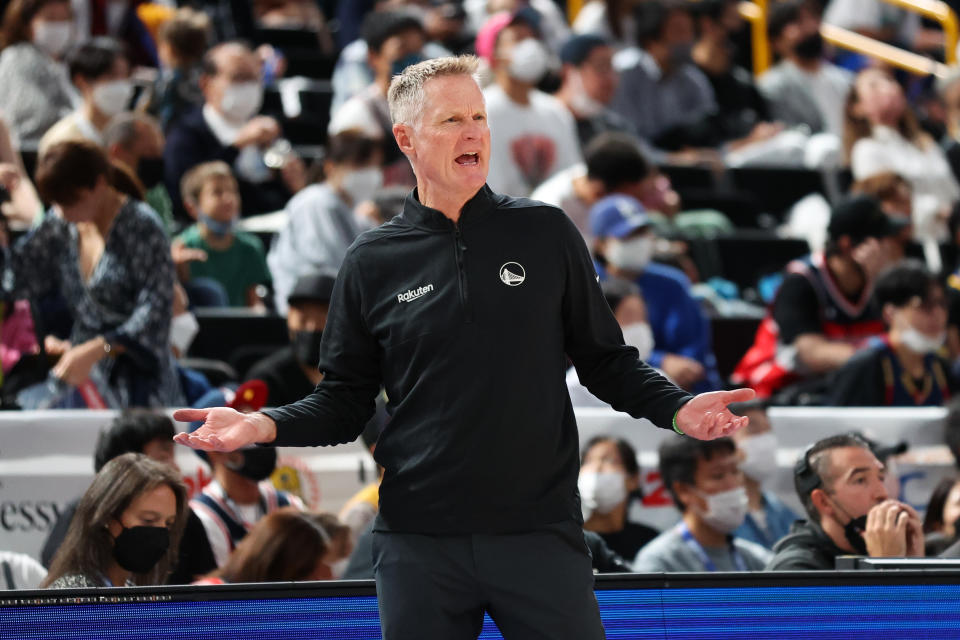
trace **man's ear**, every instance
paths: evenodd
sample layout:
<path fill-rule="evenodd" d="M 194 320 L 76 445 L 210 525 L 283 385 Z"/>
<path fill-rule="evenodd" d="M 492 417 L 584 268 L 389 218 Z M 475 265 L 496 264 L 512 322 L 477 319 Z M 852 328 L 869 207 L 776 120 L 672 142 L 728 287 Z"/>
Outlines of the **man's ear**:
<path fill-rule="evenodd" d="M 401 152 L 408 156 L 414 155 L 415 153 L 409 125 L 398 123 L 393 125 L 392 129 L 394 137 Z"/>
<path fill-rule="evenodd" d="M 673 490 L 677 497 L 683 504 L 688 509 L 700 499 L 696 492 L 694 491 L 692 486 L 682 481 L 676 481 L 673 486 Z M 681 505 L 676 505 L 679 510 Z"/>
<path fill-rule="evenodd" d="M 812 503 L 816 509 L 821 515 L 821 520 L 823 516 L 832 516 L 834 513 L 833 505 L 827 494 L 823 489 L 817 488 L 812 491 L 810 495 Z"/>

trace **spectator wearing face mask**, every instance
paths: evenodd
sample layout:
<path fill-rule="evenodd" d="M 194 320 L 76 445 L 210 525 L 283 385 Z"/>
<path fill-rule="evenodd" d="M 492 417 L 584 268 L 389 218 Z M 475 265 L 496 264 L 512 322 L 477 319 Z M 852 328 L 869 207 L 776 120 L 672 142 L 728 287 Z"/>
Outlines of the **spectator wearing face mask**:
<path fill-rule="evenodd" d="M 426 59 L 423 52 L 426 36 L 422 23 L 415 16 L 403 11 L 376 11 L 369 14 L 364 22 L 364 40 L 367 44 L 367 54 L 368 64 L 374 74 L 373 80 L 366 88 L 355 95 L 334 111 L 328 127 L 328 134 L 332 136 L 350 130 L 358 130 L 368 137 L 378 140 L 382 146 L 383 156 L 381 160 L 384 170 L 384 183 L 389 184 L 402 184 L 410 186 L 414 184 L 412 170 L 409 163 L 400 151 L 393 136 L 393 126 L 387 102 L 387 90 L 393 77 L 401 73 L 406 67 Z"/>
<path fill-rule="evenodd" d="M 766 403 L 758 400 L 735 405 L 732 409 L 737 415 L 748 416 L 750 420 L 747 427 L 731 435 L 738 448 L 739 466 L 744 475 L 744 484 L 748 499 L 748 511 L 743 523 L 734 533 L 736 537 L 754 542 L 768 549 L 789 532 L 791 526 L 798 516 L 772 492 L 763 490 L 763 484 L 772 482 L 778 470 L 777 461 L 778 443 L 766 412 Z"/>
<path fill-rule="evenodd" d="M 189 292 L 195 293 L 191 300 L 195 304 L 215 303 L 209 306 L 229 306 L 262 309 L 264 305 L 257 291 L 258 286 L 269 283 L 270 277 L 261 241 L 255 235 L 235 229 L 240 211 L 239 188 L 230 168 L 225 162 L 215 161 L 202 164 L 190 170 L 183 178 L 181 190 L 184 205 L 197 222 L 176 238 L 174 252 L 182 258 L 177 265 L 180 278 Z M 226 299 L 214 300 L 201 299 L 194 282 L 198 280 L 204 282 L 204 291 L 209 291 L 213 283 L 219 284 Z"/>
<path fill-rule="evenodd" d="M 61 63 L 73 39 L 73 15 L 70 0 L 12 0 L 6 7 L 0 31 L 0 92 L 0 111 L 9 127 L 17 147 L 33 149 L 47 130 L 73 109 L 72 87 Z"/>
<path fill-rule="evenodd" d="M 41 587 L 53 589 L 163 584 L 178 549 L 187 514 L 187 490 L 176 471 L 141 454 L 126 453 L 108 462 L 94 479 L 81 500 L 62 546 L 54 557 L 47 576 Z"/>
<path fill-rule="evenodd" d="M 873 293 L 887 329 L 885 334 L 871 340 L 867 346 L 856 353 L 835 375 L 830 385 L 829 404 L 835 406 L 943 406 L 960 387 L 947 360 L 937 353 L 945 346 L 947 317 L 946 299 L 943 287 L 920 263 L 909 261 L 890 268 L 879 277 Z"/>
<path fill-rule="evenodd" d="M 636 129 L 632 123 L 609 108 L 619 83 L 619 75 L 613 65 L 614 48 L 604 38 L 594 35 L 576 35 L 566 42 L 560 52 L 560 59 L 562 63 L 562 84 L 556 95 L 573 114 L 581 147 L 585 148 L 598 134 L 610 131 L 636 134 Z"/>
<path fill-rule="evenodd" d="M 271 403 L 277 407 L 296 400 L 313 390 L 323 377 L 318 369 L 321 341 L 335 278 L 332 272 L 302 275 L 288 295 L 287 325 L 290 336 L 290 344 L 253 365 L 248 374 L 248 378 L 262 380 L 267 384 Z"/>
<path fill-rule="evenodd" d="M 529 8 L 515 13 L 501 13 L 490 18 L 477 36 L 477 52 L 489 61 L 495 80 L 484 92 L 491 137 L 491 154 L 498 162 L 491 163 L 487 182 L 492 189 L 513 196 L 527 196 L 550 176 L 581 161 L 580 147 L 573 116 L 560 100 L 536 89 L 537 84 L 547 72 L 551 56 L 541 41 L 536 21 L 531 17 Z"/>
<path fill-rule="evenodd" d="M 670 437 L 659 446 L 659 468 L 664 485 L 682 514 L 680 523 L 661 534 L 641 550 L 633 564 L 636 572 L 676 572 L 753 571 L 762 570 L 770 556 L 769 551 L 754 543 L 737 538 L 731 534 L 742 524 L 748 508 L 748 501 L 742 472 L 738 468 L 735 444 L 728 436 L 709 441 L 700 441 L 684 437 Z"/>
<path fill-rule="evenodd" d="M 770 42 L 780 61 L 758 78 L 758 87 L 768 102 L 774 119 L 788 126 L 806 125 L 812 133 L 827 132 L 840 138 L 843 134 L 844 103 L 852 81 L 852 74 L 824 59 L 824 43 L 820 33 L 821 19 L 819 11 L 811 0 L 786 0 L 772 5 L 767 25 Z"/>
<path fill-rule="evenodd" d="M 203 163 L 219 160 L 229 164 L 237 176 L 244 216 L 281 210 L 291 196 L 306 185 L 305 167 L 299 157 L 276 144 L 282 134 L 279 125 L 272 117 L 256 115 L 262 106 L 263 94 L 261 61 L 247 45 L 230 41 L 213 48 L 203 58 L 200 86 L 204 97 L 203 106 L 185 114 L 167 129 L 167 143 L 164 150 L 165 184 L 173 201 L 175 218 L 187 222 L 191 221 L 180 197 L 180 182 L 189 169 Z M 275 153 L 266 153 L 276 146 Z M 268 154 L 272 167 L 267 166 Z"/>
<path fill-rule="evenodd" d="M 175 225 L 173 217 L 172 202 L 163 183 L 163 159 L 164 137 L 157 121 L 147 114 L 136 112 L 125 112 L 111 119 L 103 133 L 104 146 L 112 162 L 121 162 L 132 171 L 143 186 L 145 193 L 144 201 L 159 214 L 164 223 L 168 233 L 173 233 Z"/>
<path fill-rule="evenodd" d="M 646 361 L 650 356 L 654 348 L 654 337 L 647 318 L 647 308 L 639 289 L 634 283 L 618 278 L 608 278 L 601 283 L 601 290 L 623 333 L 624 343 L 637 349 L 640 359 Z M 571 366 L 567 373 L 567 387 L 574 407 L 609 407 L 609 405 L 596 397 L 580 382 L 576 369 Z M 633 553 L 623 557 L 633 557 Z"/>
<path fill-rule="evenodd" d="M 625 440 L 600 435 L 587 442 L 582 455 L 578 484 L 584 518 L 584 529 L 596 533 L 614 553 L 623 558 L 635 558 L 640 549 L 658 535 L 658 531 L 645 525 L 627 520 L 629 506 L 632 499 L 640 496 L 640 472 L 635 450 Z"/>
<path fill-rule="evenodd" d="M 862 438 L 852 434 L 843 434 L 822 439 L 805 451 L 794 468 L 795 487 L 809 519 L 794 524 L 789 535 L 779 541 L 774 548 L 774 556 L 765 569 L 777 571 L 804 570 L 834 570 L 836 556 L 849 554 L 873 557 L 922 557 L 924 553 L 922 523 L 916 511 L 908 505 L 890 498 L 884 482 L 885 468 Z"/>
<path fill-rule="evenodd" d="M 655 347 L 646 361 L 663 372 L 680 386 L 700 392 L 719 388 L 721 384 L 710 342 L 708 321 L 695 299 L 691 296 L 689 280 L 676 268 L 652 262 L 656 240 L 650 219 L 637 199 L 615 194 L 601 200 L 591 209 L 590 218 L 594 239 L 594 254 L 599 262 L 601 280 L 611 275 L 633 282 L 638 286 L 647 305 L 647 314 L 653 333 Z"/>
<path fill-rule="evenodd" d="M 131 66 L 122 45 L 111 38 L 98 37 L 71 50 L 66 58 L 71 80 L 82 97 L 80 108 L 66 116 L 50 128 L 40 140 L 38 151 L 40 157 L 53 145 L 60 141 L 87 140 L 103 146 L 103 133 L 112 118 L 130 108 L 134 90 L 130 77 Z"/>
<path fill-rule="evenodd" d="M 348 248 L 368 225 L 355 214 L 355 207 L 373 198 L 383 181 L 383 174 L 380 167 L 383 156 L 379 139 L 371 138 L 357 130 L 348 130 L 329 138 L 323 164 L 323 181 L 309 186 L 292 198 L 285 208 L 287 221 L 274 240 L 266 258 L 273 278 L 276 310 L 281 314 L 286 313 L 288 296 L 300 276 L 326 270 L 336 272 L 340 267 Z"/>
<path fill-rule="evenodd" d="M 287 506 L 304 510 L 303 503 L 294 495 L 278 490 L 268 480 L 278 464 L 276 448 L 253 448 L 235 452 L 196 452 L 199 457 L 209 464 L 214 479 L 190 501 L 190 506 L 201 520 L 217 566 L 222 567 L 253 526 L 265 516 Z M 230 406 L 244 412 L 259 410 L 268 398 L 265 384 L 256 380 L 245 383 L 234 392 L 220 391 L 210 394 L 198 404 L 205 406 Z M 190 423 L 190 432 L 199 427 L 201 423 Z M 228 403 L 228 394 L 233 396 Z"/>

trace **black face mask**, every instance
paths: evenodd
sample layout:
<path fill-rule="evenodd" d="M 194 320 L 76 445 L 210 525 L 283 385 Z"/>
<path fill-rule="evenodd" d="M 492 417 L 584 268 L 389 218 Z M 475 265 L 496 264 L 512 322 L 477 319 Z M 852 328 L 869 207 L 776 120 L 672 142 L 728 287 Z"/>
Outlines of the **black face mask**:
<path fill-rule="evenodd" d="M 323 331 L 294 331 L 292 338 L 292 345 L 295 358 L 304 365 L 313 368 L 318 367 L 320 359 L 320 347 Z"/>
<path fill-rule="evenodd" d="M 121 568 L 136 574 L 143 574 L 151 571 L 167 552 L 170 545 L 169 531 L 166 527 L 144 526 L 125 528 L 114 541 L 113 556 Z"/>
<path fill-rule="evenodd" d="M 164 177 L 164 162 L 162 157 L 143 157 L 138 160 L 136 170 L 137 176 L 147 190 L 152 189 L 162 182 Z"/>
<path fill-rule="evenodd" d="M 815 32 L 797 43 L 794 48 L 795 54 L 802 59 L 809 60 L 813 60 L 821 58 L 823 54 L 824 46 L 823 38 L 819 32 Z"/>
<path fill-rule="evenodd" d="M 857 518 L 851 519 L 844 527 L 845 538 L 857 554 L 862 555 L 868 555 L 865 538 L 863 536 L 866 526 L 867 516 L 864 515 Z"/>
<path fill-rule="evenodd" d="M 272 448 L 256 448 L 242 451 L 243 457 L 243 463 L 239 465 L 226 464 L 227 468 L 235 472 L 244 477 L 257 482 L 267 479 L 272 474 L 276 467 L 277 457 L 276 449 Z"/>

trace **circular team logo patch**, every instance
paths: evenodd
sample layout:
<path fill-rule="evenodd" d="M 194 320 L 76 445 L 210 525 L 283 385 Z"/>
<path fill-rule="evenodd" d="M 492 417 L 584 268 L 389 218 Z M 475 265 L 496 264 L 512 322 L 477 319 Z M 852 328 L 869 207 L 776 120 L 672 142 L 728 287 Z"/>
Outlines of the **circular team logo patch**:
<path fill-rule="evenodd" d="M 507 262 L 500 268 L 499 275 L 502 282 L 508 286 L 518 286 L 525 281 L 525 270 L 519 263 L 513 262 Z"/>

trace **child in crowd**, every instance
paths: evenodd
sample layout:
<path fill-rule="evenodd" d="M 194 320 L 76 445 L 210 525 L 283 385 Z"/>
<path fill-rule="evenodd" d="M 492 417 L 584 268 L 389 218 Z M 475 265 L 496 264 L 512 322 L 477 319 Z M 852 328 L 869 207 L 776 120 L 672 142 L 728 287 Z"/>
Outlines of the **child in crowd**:
<path fill-rule="evenodd" d="M 181 182 L 181 195 L 188 212 L 197 222 L 175 239 L 173 249 L 179 276 L 188 292 L 192 304 L 202 306 L 243 306 L 262 309 L 263 305 L 256 286 L 269 283 L 270 278 L 261 241 L 253 234 L 235 230 L 240 211 L 240 196 L 237 182 L 227 164 L 220 160 L 196 166 L 187 173 Z"/>

